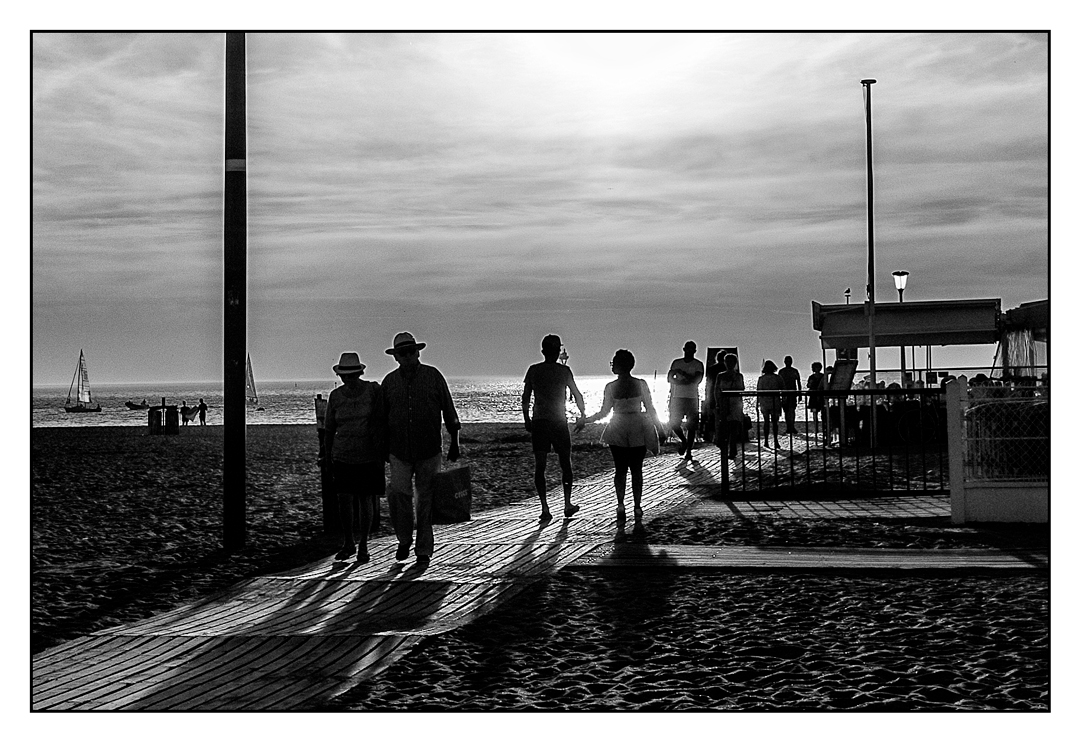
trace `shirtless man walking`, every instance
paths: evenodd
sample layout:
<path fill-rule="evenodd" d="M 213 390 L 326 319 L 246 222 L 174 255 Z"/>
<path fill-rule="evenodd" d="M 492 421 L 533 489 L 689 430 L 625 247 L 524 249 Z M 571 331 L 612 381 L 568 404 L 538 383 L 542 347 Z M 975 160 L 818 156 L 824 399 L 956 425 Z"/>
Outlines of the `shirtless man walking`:
<path fill-rule="evenodd" d="M 585 417 L 584 401 L 569 367 L 557 362 L 562 346 L 560 336 L 548 334 L 542 341 L 541 350 L 545 360 L 529 367 L 525 377 L 522 398 L 522 411 L 526 430 L 531 433 L 535 463 L 534 480 L 541 506 L 540 522 L 547 522 L 553 518 L 548 505 L 545 472 L 548 453 L 553 449 L 558 456 L 562 475 L 565 517 L 570 517 L 580 509 L 571 502 L 573 478 L 571 460 L 571 439 L 566 413 L 566 392 L 568 388 L 579 410 L 579 418 Z M 530 400 L 533 413 L 530 417 Z"/>

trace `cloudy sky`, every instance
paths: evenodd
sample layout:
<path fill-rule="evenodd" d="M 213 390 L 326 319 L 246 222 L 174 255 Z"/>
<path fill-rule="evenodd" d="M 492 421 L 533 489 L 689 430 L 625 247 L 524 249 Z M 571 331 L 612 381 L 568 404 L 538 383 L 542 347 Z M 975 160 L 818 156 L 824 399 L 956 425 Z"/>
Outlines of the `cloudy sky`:
<path fill-rule="evenodd" d="M 688 337 L 705 345 L 735 345 L 753 362 L 791 354 L 805 370 L 821 353 L 810 315 L 811 301 L 842 303 L 846 286 L 860 302 L 866 280 L 866 173 L 862 77 L 876 77 L 873 95 L 877 300 L 895 301 L 891 270 L 911 271 L 906 300 L 1000 298 L 1005 309 L 1048 296 L 1048 43 L 1045 36 L 1008 33 L 874 33 L 702 34 L 252 34 L 248 36 L 248 345 L 259 376 L 267 380 L 328 378 L 341 350 L 358 350 L 375 379 L 394 367 L 383 351 L 401 329 L 429 344 L 423 358 L 450 375 L 522 374 L 548 331 L 563 335 L 576 374 L 603 374 L 614 349 L 630 347 L 643 374 L 668 365 Z M 220 34 L 39 34 L 32 43 L 32 384 L 68 384 L 81 349 L 86 349 L 95 383 L 220 379 L 222 366 L 222 214 L 224 37 Z M 963 360 L 989 365 L 995 348 L 983 346 Z M 897 351 L 884 350 L 878 367 L 896 367 Z"/>

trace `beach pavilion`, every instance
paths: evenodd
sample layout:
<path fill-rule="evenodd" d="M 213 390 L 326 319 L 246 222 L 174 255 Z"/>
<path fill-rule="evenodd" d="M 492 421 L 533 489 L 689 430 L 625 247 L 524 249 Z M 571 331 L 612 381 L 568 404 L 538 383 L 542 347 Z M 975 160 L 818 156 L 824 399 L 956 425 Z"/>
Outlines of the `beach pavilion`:
<path fill-rule="evenodd" d="M 1028 302 L 1002 313 L 1000 299 L 968 299 L 958 300 L 875 303 L 874 338 L 876 347 L 925 347 L 925 365 L 917 370 L 916 355 L 912 353 L 912 373 L 927 374 L 926 383 L 934 383 L 932 353 L 933 346 L 997 344 L 1003 378 L 1018 377 L 1038 378 L 1040 368 L 1048 368 L 1048 362 L 1037 362 L 1049 358 L 1049 300 Z M 870 347 L 866 304 L 851 305 L 843 304 L 826 305 L 812 302 L 813 329 L 819 331 L 824 365 L 826 349 L 836 350 L 837 359 L 855 357 L 858 349 Z"/>

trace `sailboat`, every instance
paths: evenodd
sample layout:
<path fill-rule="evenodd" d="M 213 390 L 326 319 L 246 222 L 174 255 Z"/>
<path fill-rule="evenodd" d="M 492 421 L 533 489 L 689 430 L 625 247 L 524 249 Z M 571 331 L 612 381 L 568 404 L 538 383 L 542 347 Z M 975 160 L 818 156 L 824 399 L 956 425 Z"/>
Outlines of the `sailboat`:
<path fill-rule="evenodd" d="M 82 349 L 81 349 L 77 368 L 70 387 L 65 407 L 66 412 L 72 413 L 89 412 L 101 412 L 100 404 L 92 407 L 92 400 L 87 367 Z M 72 393 L 75 389 L 75 404 L 72 404 Z"/>
<path fill-rule="evenodd" d="M 258 398 L 252 370 L 251 358 L 249 353 L 246 360 L 246 392 L 248 401 L 258 404 Z"/>

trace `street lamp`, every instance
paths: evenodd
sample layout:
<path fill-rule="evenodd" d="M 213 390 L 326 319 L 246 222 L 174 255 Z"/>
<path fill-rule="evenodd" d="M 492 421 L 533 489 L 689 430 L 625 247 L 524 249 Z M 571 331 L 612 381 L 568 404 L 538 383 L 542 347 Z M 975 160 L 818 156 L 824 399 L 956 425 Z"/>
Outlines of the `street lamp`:
<path fill-rule="evenodd" d="M 894 281 L 899 297 L 899 303 L 903 304 L 903 293 L 906 286 L 907 278 L 910 272 L 901 270 L 892 272 Z M 901 354 L 900 358 L 901 372 L 901 387 L 906 387 L 906 370 L 905 347 L 902 342 L 900 346 Z M 913 352 L 913 364 L 915 360 Z"/>
<path fill-rule="evenodd" d="M 894 282 L 899 295 L 899 300 L 901 304 L 903 301 L 903 293 L 905 289 L 908 275 L 909 277 L 909 272 L 905 271 L 894 271 L 892 274 L 894 278 Z"/>

